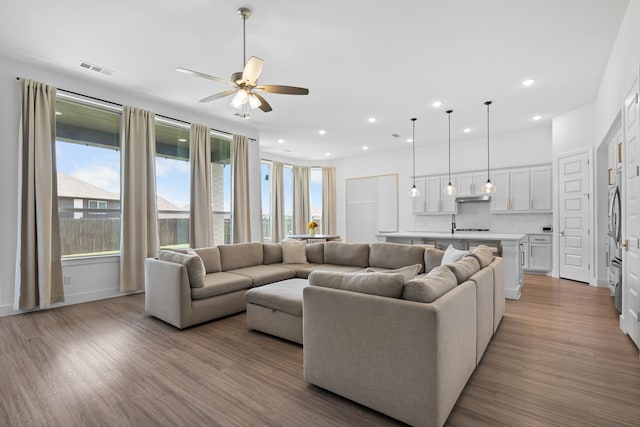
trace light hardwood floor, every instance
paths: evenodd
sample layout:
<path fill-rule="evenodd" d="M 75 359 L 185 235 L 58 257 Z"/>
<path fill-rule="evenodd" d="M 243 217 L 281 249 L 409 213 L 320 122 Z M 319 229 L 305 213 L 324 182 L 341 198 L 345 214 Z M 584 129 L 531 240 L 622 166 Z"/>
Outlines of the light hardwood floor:
<path fill-rule="evenodd" d="M 246 329 L 246 316 L 240 314 L 181 331 L 144 314 L 144 295 L 134 295 L 27 314 L 0 318 L 0 426 L 90 426 L 94 425 L 275 426 L 367 426 L 400 425 L 396 421 L 304 382 L 301 346 Z M 640 361 L 636 348 L 619 329 L 617 315 L 607 290 L 563 280 L 528 275 L 520 301 L 507 301 L 507 312 L 497 333 L 450 415 L 447 426 L 640 426 Z"/>

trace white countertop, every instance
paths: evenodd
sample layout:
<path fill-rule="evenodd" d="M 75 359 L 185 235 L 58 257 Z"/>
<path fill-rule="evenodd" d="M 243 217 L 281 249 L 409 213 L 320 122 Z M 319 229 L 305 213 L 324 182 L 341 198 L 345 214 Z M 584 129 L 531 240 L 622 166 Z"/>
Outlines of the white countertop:
<path fill-rule="evenodd" d="M 375 236 L 381 237 L 414 238 L 426 238 L 448 240 L 499 240 L 503 241 L 508 240 L 520 240 L 527 236 L 527 234 L 521 233 L 505 233 L 483 232 L 474 232 L 456 231 L 455 233 L 447 232 L 415 231 L 408 231 L 404 232 L 396 232 L 380 233 Z"/>

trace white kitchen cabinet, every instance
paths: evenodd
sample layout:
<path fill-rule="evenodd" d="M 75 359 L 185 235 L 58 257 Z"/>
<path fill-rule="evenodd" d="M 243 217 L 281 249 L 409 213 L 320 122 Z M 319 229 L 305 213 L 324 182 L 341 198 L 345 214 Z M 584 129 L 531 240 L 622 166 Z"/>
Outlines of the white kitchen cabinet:
<path fill-rule="evenodd" d="M 467 196 L 481 194 L 481 190 L 483 185 L 486 181 L 487 177 L 486 173 L 467 173 L 454 176 L 456 180 L 457 196 Z"/>
<path fill-rule="evenodd" d="M 492 172 L 492 181 L 496 187 L 496 191 L 492 196 L 491 207 L 491 211 L 495 213 L 502 212 L 525 212 L 530 211 L 530 168 L 523 168 L 521 169 L 501 170 Z"/>
<path fill-rule="evenodd" d="M 416 187 L 421 191 L 421 195 L 414 199 L 414 213 L 423 215 L 427 214 L 450 214 L 455 213 L 456 206 L 455 201 L 455 196 L 446 196 L 442 193 L 442 189 L 447 185 L 449 181 L 448 176 L 435 176 L 431 177 L 416 179 Z M 455 187 L 455 177 L 452 177 L 452 183 Z"/>
<path fill-rule="evenodd" d="M 530 209 L 533 211 L 539 211 L 552 212 L 552 170 L 551 166 L 542 166 L 540 167 L 535 167 L 530 169 L 530 186 L 531 196 Z"/>
<path fill-rule="evenodd" d="M 552 242 L 551 235 L 547 234 L 529 234 L 528 251 L 528 264 L 525 269 L 529 272 L 546 273 L 550 272 L 552 269 Z"/>

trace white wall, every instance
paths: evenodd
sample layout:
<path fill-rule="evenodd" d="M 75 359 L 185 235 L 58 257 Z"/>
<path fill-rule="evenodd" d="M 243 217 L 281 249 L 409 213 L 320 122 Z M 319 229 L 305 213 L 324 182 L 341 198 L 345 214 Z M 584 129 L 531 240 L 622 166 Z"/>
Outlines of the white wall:
<path fill-rule="evenodd" d="M 258 139 L 258 132 L 245 121 L 241 122 L 217 118 L 171 104 L 117 88 L 109 84 L 109 77 L 99 75 L 96 79 L 88 80 L 80 73 L 49 69 L 47 65 L 25 63 L 6 58 L 0 58 L 0 94 L 0 127 L 2 131 L 0 165 L 1 182 L 0 195 L 3 205 L 0 209 L 0 290 L 0 315 L 12 313 L 14 289 L 17 225 L 18 132 L 20 107 L 19 84 L 16 77 L 29 78 L 61 88 L 114 102 L 148 109 L 156 113 L 186 121 L 202 123 L 214 128 Z M 63 274 L 71 277 L 71 284 L 65 286 L 66 302 L 80 302 L 119 294 L 119 266 L 117 256 L 91 261 L 70 261 L 64 263 Z M 252 238 L 260 241 L 260 192 L 251 192 Z M 251 142 L 250 153 L 251 188 L 259 188 L 259 143 Z"/>
<path fill-rule="evenodd" d="M 439 216 L 419 217 L 412 214 L 411 199 L 406 195 L 411 186 L 412 162 L 411 144 L 400 143 L 399 149 L 392 151 L 368 154 L 334 161 L 337 168 L 337 202 L 338 234 L 346 237 L 346 179 L 386 174 L 398 173 L 399 191 L 399 231 L 427 229 L 430 223 L 441 227 L 450 219 Z M 491 168 L 517 167 L 538 164 L 552 164 L 552 149 L 551 126 L 543 126 L 527 130 L 491 136 Z M 481 170 L 486 170 L 486 138 L 479 137 L 466 140 L 452 141 L 452 173 Z M 447 144 L 443 143 L 416 147 L 416 176 L 447 173 Z M 533 223 L 526 222 L 526 228 L 537 228 L 539 220 L 533 220 Z M 509 221 L 503 222 L 496 220 L 495 227 L 505 226 L 510 229 L 513 225 L 506 225 Z M 547 216 L 545 224 L 551 220 Z"/>
<path fill-rule="evenodd" d="M 631 86 L 637 75 L 640 58 L 640 0 L 630 0 L 624 17 L 602 78 L 596 100 L 596 140 L 598 144 L 603 140 L 620 109 L 621 102 L 627 90 Z"/>

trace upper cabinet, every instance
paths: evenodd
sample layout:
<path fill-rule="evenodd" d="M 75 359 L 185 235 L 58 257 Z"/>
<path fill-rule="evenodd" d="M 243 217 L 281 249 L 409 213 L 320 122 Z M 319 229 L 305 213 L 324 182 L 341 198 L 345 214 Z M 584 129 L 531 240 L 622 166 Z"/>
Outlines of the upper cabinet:
<path fill-rule="evenodd" d="M 420 196 L 414 199 L 414 214 L 450 214 L 455 213 L 455 196 L 446 196 L 442 193 L 442 189 L 449 183 L 448 176 L 435 176 L 431 177 L 416 179 L 416 186 L 421 192 Z M 454 177 L 452 177 L 452 185 L 456 185 Z"/>
<path fill-rule="evenodd" d="M 496 192 L 491 195 L 490 209 L 492 213 L 514 213 L 533 212 L 548 213 L 552 212 L 552 167 L 549 165 L 521 168 L 494 170 L 491 174 L 491 179 L 496 187 Z M 448 175 L 429 176 L 416 179 L 416 186 L 422 194 L 413 200 L 414 214 L 424 215 L 435 214 L 451 214 L 456 212 L 456 206 L 455 197 L 460 196 L 482 195 L 482 187 L 487 180 L 486 172 L 469 172 L 452 176 L 452 183 L 458 191 L 455 196 L 445 196 L 442 191 L 449 181 Z"/>
<path fill-rule="evenodd" d="M 552 170 L 551 166 L 542 166 L 531 168 L 530 172 L 531 206 L 531 210 L 536 211 L 552 212 Z"/>
<path fill-rule="evenodd" d="M 496 187 L 496 191 L 492 196 L 491 207 L 491 211 L 495 213 L 538 212 L 551 212 L 552 208 L 552 190 L 551 181 L 552 175 L 550 166 L 537 167 L 495 171 L 492 175 L 492 181 Z"/>
<path fill-rule="evenodd" d="M 483 185 L 486 181 L 487 177 L 486 173 L 468 173 L 464 174 L 460 174 L 456 176 L 457 186 L 457 196 L 467 196 L 481 194 L 481 190 Z"/>

